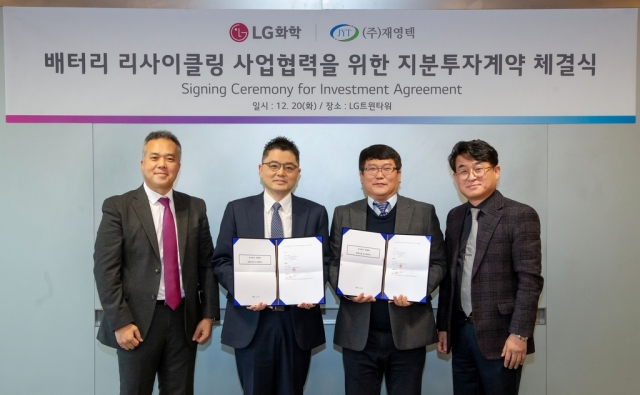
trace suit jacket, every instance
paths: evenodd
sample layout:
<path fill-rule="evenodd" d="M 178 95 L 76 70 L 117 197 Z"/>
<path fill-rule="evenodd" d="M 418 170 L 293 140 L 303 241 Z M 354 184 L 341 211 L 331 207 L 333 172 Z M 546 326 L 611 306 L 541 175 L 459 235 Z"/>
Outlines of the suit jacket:
<path fill-rule="evenodd" d="M 438 219 L 433 205 L 417 201 L 398 195 L 396 210 L 395 234 L 432 235 L 427 293 L 428 296 L 436 289 L 445 275 L 446 265 L 444 242 Z M 435 343 L 437 339 L 434 316 L 429 297 L 426 304 L 415 303 L 408 307 L 399 307 L 394 304 L 388 304 L 394 345 L 401 350 L 413 349 Z M 358 351 L 363 350 L 366 345 L 369 330 L 371 303 L 357 303 L 341 297 L 335 330 L 334 343 L 342 347 Z M 336 207 L 333 218 L 330 242 L 331 251 L 330 272 L 330 281 L 333 288 L 337 290 L 343 227 L 360 230 L 366 230 L 367 207 L 367 198 L 344 206 Z"/>
<path fill-rule="evenodd" d="M 143 340 L 148 333 L 156 304 L 156 295 L 160 286 L 161 264 L 158 242 L 148 198 L 143 186 L 137 189 L 105 200 L 102 209 L 103 215 L 96 237 L 94 257 L 94 275 L 104 314 L 97 337 L 100 342 L 111 347 L 118 347 L 114 330 L 133 322 L 139 329 Z M 178 234 L 178 250 L 182 272 L 182 279 L 185 296 L 185 334 L 189 344 L 196 345 L 191 339 L 198 323 L 203 317 L 219 319 L 219 296 L 218 285 L 210 266 L 213 247 L 204 201 L 173 190 L 175 217 Z"/>
<path fill-rule="evenodd" d="M 245 306 L 234 306 L 233 242 L 233 238 L 264 238 L 264 193 L 248 197 L 230 202 L 226 207 L 220 227 L 216 250 L 213 257 L 214 271 L 222 286 L 228 291 L 224 322 L 221 338 L 223 344 L 238 349 L 246 348 L 253 338 L 258 327 L 260 312 L 248 310 Z M 323 246 L 325 283 L 328 275 L 328 216 L 325 207 L 308 200 L 292 195 L 292 237 L 323 236 Z M 321 314 L 320 307 L 317 305 L 309 310 L 291 306 L 289 311 L 292 317 L 296 340 L 301 349 L 309 350 L 325 343 L 324 327 Z"/>
<path fill-rule="evenodd" d="M 541 246 L 539 217 L 534 209 L 524 204 L 505 198 L 500 192 L 496 190 L 492 206 L 488 207 L 482 228 L 478 230 L 476 245 L 476 253 L 473 266 L 471 293 L 474 327 L 481 352 L 487 359 L 499 359 L 506 340 L 510 333 L 528 336 L 527 354 L 535 351 L 533 335 L 537 313 L 538 300 L 543 286 L 543 279 L 541 275 Z M 450 269 L 440 288 L 438 311 L 438 330 L 447 332 L 449 349 L 451 346 L 451 323 L 454 306 L 454 292 L 458 292 L 456 277 L 458 255 L 463 226 L 468 207 L 466 203 L 451 210 L 447 217 L 446 240 L 447 258 Z"/>

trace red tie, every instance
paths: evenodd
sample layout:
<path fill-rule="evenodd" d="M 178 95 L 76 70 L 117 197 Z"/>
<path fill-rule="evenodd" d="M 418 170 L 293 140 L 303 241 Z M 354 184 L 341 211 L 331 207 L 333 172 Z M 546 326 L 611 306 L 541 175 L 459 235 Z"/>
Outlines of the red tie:
<path fill-rule="evenodd" d="M 173 215 L 170 208 L 170 201 L 168 197 L 163 197 L 158 200 L 164 207 L 163 224 L 162 229 L 163 251 L 164 276 L 165 290 L 165 302 L 171 309 L 176 310 L 181 301 L 179 270 L 177 245 L 175 224 Z"/>

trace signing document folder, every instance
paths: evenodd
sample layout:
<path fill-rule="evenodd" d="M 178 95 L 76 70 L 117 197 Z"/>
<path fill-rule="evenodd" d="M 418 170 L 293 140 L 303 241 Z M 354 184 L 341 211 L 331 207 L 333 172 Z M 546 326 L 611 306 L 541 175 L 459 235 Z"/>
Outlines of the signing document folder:
<path fill-rule="evenodd" d="M 323 264 L 322 237 L 312 237 L 277 239 L 250 239 L 240 238 L 234 239 L 233 249 L 234 259 L 234 304 L 241 306 L 255 305 L 261 302 L 272 306 L 285 305 L 297 305 L 301 303 L 311 303 L 320 304 L 324 303 L 324 287 Z"/>
<path fill-rule="evenodd" d="M 404 295 L 411 302 L 426 302 L 428 281 L 431 240 L 431 236 L 384 234 L 343 228 L 343 234 L 338 285 L 338 294 L 356 296 L 362 293 L 366 296 L 373 295 L 378 299 L 391 299 L 395 296 Z"/>

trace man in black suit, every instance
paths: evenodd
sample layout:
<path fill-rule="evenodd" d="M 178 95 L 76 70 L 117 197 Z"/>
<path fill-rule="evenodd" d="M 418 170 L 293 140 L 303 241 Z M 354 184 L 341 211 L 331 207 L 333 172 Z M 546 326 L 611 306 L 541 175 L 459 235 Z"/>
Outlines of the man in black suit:
<path fill-rule="evenodd" d="M 259 175 L 264 186 L 264 193 L 230 202 L 224 212 L 213 260 L 214 271 L 223 287 L 228 291 L 222 337 L 222 343 L 234 348 L 238 373 L 245 394 L 302 394 L 308 371 L 312 349 L 325 343 L 324 327 L 319 306 L 313 301 L 295 306 L 286 306 L 283 312 L 273 309 L 262 303 L 246 307 L 234 305 L 233 238 L 270 238 L 282 230 L 284 238 L 322 236 L 325 261 L 325 282 L 328 275 L 326 266 L 328 257 L 328 216 L 325 208 L 317 203 L 295 196 L 291 192 L 300 177 L 299 150 L 293 142 L 283 137 L 277 137 L 266 144 L 259 169 Z M 274 223 L 282 224 L 278 227 L 272 227 Z"/>
<path fill-rule="evenodd" d="M 504 197 L 496 188 L 501 169 L 498 163 L 498 153 L 492 146 L 482 140 L 460 141 L 453 148 L 448 160 L 459 190 L 469 201 L 453 209 L 448 213 L 445 240 L 449 270 L 440 287 L 437 323 L 439 332 L 438 351 L 442 353 L 453 351 L 452 365 L 454 395 L 472 394 L 513 395 L 518 393 L 521 373 L 526 355 L 534 352 L 533 335 L 537 313 L 538 300 L 542 290 L 540 222 L 536 211 L 531 207 Z"/>
<path fill-rule="evenodd" d="M 156 374 L 158 374 L 160 394 L 192 394 L 197 344 L 204 344 L 210 337 L 214 320 L 219 318 L 219 301 L 218 286 L 210 266 L 213 247 L 204 201 L 173 190 L 173 184 L 180 170 L 181 144 L 171 132 L 157 131 L 149 134 L 145 140 L 141 166 L 144 182 L 140 188 L 105 200 L 102 209 L 103 215 L 96 237 L 94 257 L 94 274 L 104 314 L 97 337 L 101 343 L 117 349 L 121 394 L 152 394 Z"/>
<path fill-rule="evenodd" d="M 393 295 L 393 301 L 376 300 L 373 295 L 354 295 L 341 298 L 335 329 L 334 343 L 343 347 L 343 361 L 345 373 L 346 395 L 374 395 L 380 393 L 384 375 L 388 395 L 421 394 L 423 369 L 425 364 L 427 345 L 435 343 L 437 339 L 434 316 L 429 296 L 438 286 L 445 275 L 446 265 L 443 238 L 438 219 L 433 205 L 398 195 L 401 180 L 402 162 L 399 154 L 391 147 L 384 145 L 373 145 L 361 151 L 359 158 L 359 171 L 362 188 L 368 197 L 336 208 L 333 217 L 330 244 L 331 249 L 330 272 L 331 286 L 337 291 L 339 274 L 343 227 L 376 232 L 431 236 L 430 261 L 423 264 L 429 267 L 429 275 L 426 293 L 429 297 L 426 303 L 410 303 L 404 295 Z"/>

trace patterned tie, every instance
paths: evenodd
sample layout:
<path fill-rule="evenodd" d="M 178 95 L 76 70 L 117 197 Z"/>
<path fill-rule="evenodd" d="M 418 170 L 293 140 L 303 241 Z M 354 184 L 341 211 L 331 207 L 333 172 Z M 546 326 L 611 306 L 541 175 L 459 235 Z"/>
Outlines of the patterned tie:
<path fill-rule="evenodd" d="M 281 207 L 280 203 L 276 202 L 272 205 L 273 214 L 271 224 L 271 238 L 284 238 L 283 224 L 281 218 L 279 214 L 279 210 Z"/>
<path fill-rule="evenodd" d="M 476 253 L 476 244 L 478 228 L 478 217 L 479 209 L 475 208 L 471 208 L 472 221 L 471 230 L 467 241 L 463 263 L 464 263 L 461 285 L 461 304 L 464 311 L 468 317 L 472 311 L 471 292 L 471 280 L 474 260 Z"/>
<path fill-rule="evenodd" d="M 179 274 L 178 253 L 174 218 L 170 208 L 170 201 L 168 197 L 163 197 L 158 200 L 164 207 L 163 223 L 162 228 L 163 254 L 165 293 L 165 302 L 171 309 L 176 310 L 181 301 L 180 282 Z"/>
<path fill-rule="evenodd" d="M 389 203 L 388 201 L 381 203 L 375 202 L 374 200 L 373 205 L 378 208 L 380 212 L 379 216 L 382 217 L 386 216 L 388 213 L 387 214 L 387 209 L 389 205 Z"/>

